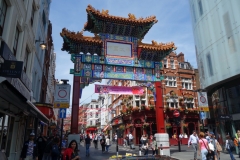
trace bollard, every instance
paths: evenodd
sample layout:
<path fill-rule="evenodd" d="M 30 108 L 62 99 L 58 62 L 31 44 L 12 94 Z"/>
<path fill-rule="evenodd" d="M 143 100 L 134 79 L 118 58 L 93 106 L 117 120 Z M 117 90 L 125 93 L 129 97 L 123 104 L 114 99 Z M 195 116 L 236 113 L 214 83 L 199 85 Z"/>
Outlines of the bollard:
<path fill-rule="evenodd" d="M 139 156 L 141 156 L 141 145 L 139 143 Z"/>

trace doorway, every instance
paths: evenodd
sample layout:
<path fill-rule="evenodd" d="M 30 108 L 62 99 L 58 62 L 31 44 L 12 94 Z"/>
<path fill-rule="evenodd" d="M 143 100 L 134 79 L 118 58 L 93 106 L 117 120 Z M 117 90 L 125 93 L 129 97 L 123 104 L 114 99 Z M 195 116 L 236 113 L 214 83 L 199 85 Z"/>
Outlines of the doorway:
<path fill-rule="evenodd" d="M 194 129 L 195 131 L 195 127 L 194 123 L 188 123 L 188 135 L 190 136 L 193 132 Z"/>
<path fill-rule="evenodd" d="M 141 127 L 136 127 L 136 134 L 135 132 L 136 136 L 136 144 L 140 144 L 140 140 L 142 135 Z"/>

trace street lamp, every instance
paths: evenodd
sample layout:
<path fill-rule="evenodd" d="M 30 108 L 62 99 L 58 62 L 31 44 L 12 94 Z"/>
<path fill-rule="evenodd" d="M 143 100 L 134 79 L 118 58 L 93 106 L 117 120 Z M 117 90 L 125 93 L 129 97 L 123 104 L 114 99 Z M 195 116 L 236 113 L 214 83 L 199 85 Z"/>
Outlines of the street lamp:
<path fill-rule="evenodd" d="M 45 44 L 43 40 L 42 42 L 39 38 L 39 40 L 35 40 L 35 43 L 40 42 L 40 44 L 39 45 L 42 50 L 45 50 L 46 48 L 46 42 Z"/>

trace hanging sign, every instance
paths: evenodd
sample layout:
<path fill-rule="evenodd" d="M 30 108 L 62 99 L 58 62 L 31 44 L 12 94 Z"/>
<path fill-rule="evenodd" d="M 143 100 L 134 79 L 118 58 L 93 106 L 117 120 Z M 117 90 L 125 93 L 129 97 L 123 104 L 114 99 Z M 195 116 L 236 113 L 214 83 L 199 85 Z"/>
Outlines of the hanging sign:
<path fill-rule="evenodd" d="M 173 116 L 177 118 L 178 116 L 179 118 L 180 114 L 178 110 L 174 110 L 173 115 Z"/>
<path fill-rule="evenodd" d="M 95 85 L 95 93 L 99 93 L 116 94 L 133 95 L 143 95 L 145 90 L 145 88 L 143 87 L 137 87 L 139 86 L 133 87 L 129 87 L 119 86 L 115 86 L 99 85 Z"/>
<path fill-rule="evenodd" d="M 208 102 L 207 97 L 207 93 L 205 92 L 199 92 L 197 93 L 198 95 L 198 102 L 200 111 L 209 111 Z"/>
<path fill-rule="evenodd" d="M 54 108 L 69 108 L 70 99 L 70 95 L 71 85 L 67 84 L 68 85 L 62 84 L 57 84 L 55 90 L 54 104 Z"/>

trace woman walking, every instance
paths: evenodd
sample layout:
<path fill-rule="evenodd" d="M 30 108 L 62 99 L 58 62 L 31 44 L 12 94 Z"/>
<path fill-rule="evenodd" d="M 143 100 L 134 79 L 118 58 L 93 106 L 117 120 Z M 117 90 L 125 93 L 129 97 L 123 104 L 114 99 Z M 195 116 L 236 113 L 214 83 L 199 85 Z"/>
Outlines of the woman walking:
<path fill-rule="evenodd" d="M 105 152 L 106 140 L 104 135 L 102 135 L 102 139 L 100 141 L 102 149 L 102 153 L 104 153 Z"/>
<path fill-rule="evenodd" d="M 156 137 L 153 137 L 152 146 L 152 153 L 153 157 L 154 155 L 158 155 L 158 151 L 157 146 Z"/>
<path fill-rule="evenodd" d="M 63 155 L 63 160 L 80 160 L 80 158 L 78 152 L 79 151 L 78 148 L 77 142 L 76 140 L 72 140 L 69 144 L 68 148 L 66 149 Z"/>
<path fill-rule="evenodd" d="M 200 157 L 200 151 L 201 153 L 202 160 L 207 160 L 206 156 L 208 152 L 208 141 L 204 138 L 205 134 L 202 132 L 200 132 L 199 137 L 200 137 L 199 142 L 199 152 L 198 150 L 199 154 Z"/>
<path fill-rule="evenodd" d="M 109 150 L 110 144 L 110 140 L 109 136 L 107 136 L 106 141 L 106 152 L 110 151 Z"/>
<path fill-rule="evenodd" d="M 226 137 L 225 150 L 227 150 L 230 156 L 231 160 L 235 160 L 235 159 L 232 153 L 231 148 L 230 141 L 232 141 L 230 136 L 228 134 Z"/>

